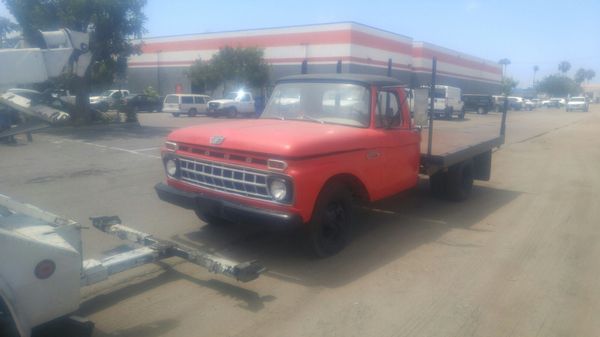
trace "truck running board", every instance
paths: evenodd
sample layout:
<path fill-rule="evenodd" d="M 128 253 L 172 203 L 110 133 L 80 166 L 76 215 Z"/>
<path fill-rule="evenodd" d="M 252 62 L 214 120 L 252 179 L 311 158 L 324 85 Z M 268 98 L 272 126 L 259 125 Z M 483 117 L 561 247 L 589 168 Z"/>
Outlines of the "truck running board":
<path fill-rule="evenodd" d="M 144 247 L 111 256 L 100 261 L 96 260 L 87 260 L 83 262 L 82 285 L 90 285 L 107 279 L 110 275 L 134 268 L 141 265 L 172 257 L 179 257 L 205 268 L 210 272 L 224 275 L 242 282 L 249 282 L 259 277 L 267 269 L 255 261 L 239 263 L 204 252 L 175 244 L 171 242 L 155 238 L 150 234 L 139 231 L 121 224 L 119 216 L 102 216 L 90 218 L 94 227 L 106 233 L 116 236 L 121 239 L 136 243 Z"/>

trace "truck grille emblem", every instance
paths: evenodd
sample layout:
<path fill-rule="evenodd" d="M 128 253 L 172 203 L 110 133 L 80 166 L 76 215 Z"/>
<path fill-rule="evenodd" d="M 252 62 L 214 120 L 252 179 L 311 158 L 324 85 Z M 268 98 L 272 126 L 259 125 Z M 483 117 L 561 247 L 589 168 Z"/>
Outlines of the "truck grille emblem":
<path fill-rule="evenodd" d="M 210 144 L 213 145 L 218 145 L 222 144 L 225 139 L 225 137 L 218 135 L 214 136 L 213 135 L 210 139 Z"/>

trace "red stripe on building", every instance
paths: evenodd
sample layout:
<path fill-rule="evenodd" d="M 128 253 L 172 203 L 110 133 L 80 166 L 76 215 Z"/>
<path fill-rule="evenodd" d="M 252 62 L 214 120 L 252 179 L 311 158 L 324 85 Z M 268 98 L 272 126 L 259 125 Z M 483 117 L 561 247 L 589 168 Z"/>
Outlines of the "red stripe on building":
<path fill-rule="evenodd" d="M 473 61 L 448 54 L 434 50 L 423 47 L 414 47 L 412 53 L 412 57 L 419 57 L 427 59 L 431 59 L 435 56 L 438 61 L 447 63 L 468 68 L 475 69 L 499 75 L 502 73 L 501 67 L 497 66 L 490 65 L 483 62 L 479 62 Z"/>
<path fill-rule="evenodd" d="M 310 45 L 327 44 L 346 44 L 351 42 L 351 30 L 339 30 L 335 31 L 324 31 L 304 33 L 278 34 L 255 36 L 245 36 L 189 40 L 166 42 L 147 42 L 142 45 L 142 53 L 168 52 L 172 51 L 201 50 L 214 50 L 225 46 L 240 47 L 261 47 L 259 48 L 301 45 L 306 44 Z"/>
<path fill-rule="evenodd" d="M 400 53 L 408 55 L 412 55 L 412 43 L 405 43 L 394 40 L 387 38 L 377 36 L 354 30 L 352 33 L 352 43 L 360 45 L 377 49 L 384 50 L 396 53 Z"/>

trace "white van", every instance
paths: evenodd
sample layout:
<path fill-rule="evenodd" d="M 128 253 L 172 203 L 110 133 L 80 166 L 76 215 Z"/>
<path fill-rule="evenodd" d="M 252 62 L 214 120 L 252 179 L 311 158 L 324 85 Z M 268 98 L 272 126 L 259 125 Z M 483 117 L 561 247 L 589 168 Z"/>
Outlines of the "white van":
<path fill-rule="evenodd" d="M 206 114 L 207 110 L 207 104 L 211 99 L 208 95 L 185 94 L 170 94 L 165 97 L 163 105 L 163 112 L 171 113 L 175 118 L 182 114 L 186 114 L 191 117 L 192 117 L 198 114 Z"/>
<path fill-rule="evenodd" d="M 465 113 L 463 109 L 464 105 L 461 94 L 461 89 L 456 87 L 441 85 L 436 85 L 434 95 L 434 115 L 438 117 L 443 117 L 450 120 L 455 114 L 459 119 L 463 119 Z"/>

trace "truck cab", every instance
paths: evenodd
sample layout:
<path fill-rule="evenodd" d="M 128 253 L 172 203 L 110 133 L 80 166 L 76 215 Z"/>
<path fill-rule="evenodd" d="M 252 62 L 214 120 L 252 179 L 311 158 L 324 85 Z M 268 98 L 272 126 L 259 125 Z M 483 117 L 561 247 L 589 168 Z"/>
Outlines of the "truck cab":
<path fill-rule="evenodd" d="M 166 173 L 166 181 L 155 186 L 160 199 L 195 211 L 202 220 L 208 223 L 218 223 L 223 221 L 272 223 L 277 226 L 305 226 L 314 253 L 320 257 L 337 253 L 347 242 L 352 200 L 375 201 L 416 186 L 418 179 L 420 155 L 420 131 L 413 128 L 405 90 L 399 81 L 388 77 L 344 74 L 292 76 L 279 80 L 260 119 L 231 121 L 201 125 L 176 130 L 169 135 L 162 151 L 162 158 Z"/>

